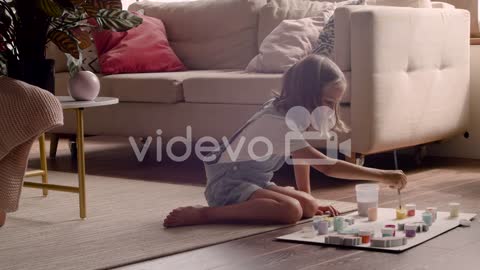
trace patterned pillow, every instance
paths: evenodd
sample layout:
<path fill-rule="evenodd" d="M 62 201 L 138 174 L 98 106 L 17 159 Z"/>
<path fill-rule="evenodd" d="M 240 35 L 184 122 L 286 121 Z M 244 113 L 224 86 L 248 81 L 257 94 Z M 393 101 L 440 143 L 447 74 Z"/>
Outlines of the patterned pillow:
<path fill-rule="evenodd" d="M 82 63 L 80 67 L 80 70 L 86 71 L 90 71 L 94 73 L 101 73 L 101 69 L 99 61 L 98 52 L 93 39 L 92 40 L 92 45 L 89 47 L 81 51 L 83 59 L 82 58 Z M 145 12 L 143 8 L 138 10 L 134 12 L 136 15 L 144 15 Z M 89 35 L 93 37 L 93 33 L 91 29 L 89 29 Z"/>
<path fill-rule="evenodd" d="M 320 34 L 317 42 L 317 46 L 313 49 L 312 53 L 315 54 L 324 55 L 334 60 L 334 55 L 335 27 L 334 16 L 331 16 Z M 337 7 L 348 5 L 365 5 L 365 0 L 349 0 L 337 3 Z"/>
<path fill-rule="evenodd" d="M 100 70 L 101 71 L 98 57 L 98 53 L 95 45 L 93 44 L 89 47 L 83 50 L 82 51 L 82 55 L 83 59 L 82 63 L 80 67 L 80 70 L 85 71 L 90 71 L 94 73 L 100 73 Z"/>

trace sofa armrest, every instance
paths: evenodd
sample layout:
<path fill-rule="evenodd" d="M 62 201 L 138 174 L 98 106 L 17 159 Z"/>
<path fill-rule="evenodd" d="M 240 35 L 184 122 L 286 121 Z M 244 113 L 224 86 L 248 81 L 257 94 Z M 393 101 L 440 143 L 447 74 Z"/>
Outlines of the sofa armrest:
<path fill-rule="evenodd" d="M 375 153 L 444 139 L 466 130 L 469 111 L 468 105 L 469 93 L 469 33 L 470 19 L 468 11 L 456 9 L 423 9 L 380 7 L 367 7 L 352 11 L 350 24 L 351 30 L 351 56 L 352 96 L 351 103 L 352 151 L 365 154 Z"/>

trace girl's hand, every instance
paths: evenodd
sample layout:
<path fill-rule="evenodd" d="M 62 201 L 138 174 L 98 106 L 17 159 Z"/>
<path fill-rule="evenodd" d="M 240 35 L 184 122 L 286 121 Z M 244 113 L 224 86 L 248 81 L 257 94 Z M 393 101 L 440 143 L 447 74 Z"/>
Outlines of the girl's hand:
<path fill-rule="evenodd" d="M 328 211 L 330 214 L 330 216 L 337 216 L 341 213 L 339 211 L 334 208 L 334 207 L 330 205 L 331 206 L 319 206 L 317 210 L 316 215 L 325 215 Z"/>
<path fill-rule="evenodd" d="M 391 188 L 399 189 L 400 190 L 404 188 L 406 186 L 407 182 L 407 177 L 402 170 L 392 170 L 390 171 L 385 171 L 384 181 L 382 181 L 386 184 Z"/>

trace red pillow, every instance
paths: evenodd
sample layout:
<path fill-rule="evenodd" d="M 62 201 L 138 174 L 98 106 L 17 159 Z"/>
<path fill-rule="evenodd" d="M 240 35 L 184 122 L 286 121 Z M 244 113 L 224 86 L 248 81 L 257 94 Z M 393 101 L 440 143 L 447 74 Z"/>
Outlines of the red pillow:
<path fill-rule="evenodd" d="M 137 27 L 125 32 L 118 32 L 106 31 L 98 32 L 93 35 L 98 53 L 101 71 L 104 74 L 132 73 L 170 71 L 181 71 L 187 69 L 176 55 L 170 46 L 168 41 L 164 24 L 161 20 L 151 17 L 135 14 L 143 19 L 143 23 Z"/>

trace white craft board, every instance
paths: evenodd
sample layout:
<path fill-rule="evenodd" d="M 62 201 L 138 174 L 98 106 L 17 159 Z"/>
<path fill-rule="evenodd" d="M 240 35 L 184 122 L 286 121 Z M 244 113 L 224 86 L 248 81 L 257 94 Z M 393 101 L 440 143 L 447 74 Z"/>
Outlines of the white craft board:
<path fill-rule="evenodd" d="M 401 252 L 418 245 L 435 237 L 459 226 L 459 219 L 466 219 L 471 220 L 477 215 L 470 213 L 460 213 L 459 218 L 450 218 L 448 212 L 437 212 L 437 221 L 433 223 L 428 232 L 417 233 L 415 238 L 408 238 L 406 245 L 398 247 L 385 248 L 375 247 L 370 247 L 370 244 L 364 244 L 357 246 L 349 247 L 347 248 L 352 248 L 376 250 L 395 252 Z M 395 209 L 387 208 L 378 208 L 378 220 L 374 222 L 369 222 L 367 218 L 358 216 L 358 212 L 354 212 L 350 214 L 344 215 L 344 217 L 351 217 L 355 218 L 355 224 L 347 228 L 367 229 L 368 228 L 375 231 L 375 237 L 381 237 L 381 229 L 387 224 L 408 223 L 422 221 L 422 215 L 423 211 L 416 210 L 416 216 L 407 218 L 397 221 Z M 325 235 L 319 235 L 312 238 L 305 238 L 302 233 L 299 231 L 294 233 L 282 236 L 276 238 L 280 240 L 298 242 L 313 244 L 326 245 L 332 246 L 332 244 L 325 244 Z M 403 236 L 405 235 L 403 231 L 397 231 L 395 236 Z M 329 233 L 334 234 L 333 226 L 329 229 Z M 311 222 L 304 225 L 307 226 L 311 226 Z"/>

